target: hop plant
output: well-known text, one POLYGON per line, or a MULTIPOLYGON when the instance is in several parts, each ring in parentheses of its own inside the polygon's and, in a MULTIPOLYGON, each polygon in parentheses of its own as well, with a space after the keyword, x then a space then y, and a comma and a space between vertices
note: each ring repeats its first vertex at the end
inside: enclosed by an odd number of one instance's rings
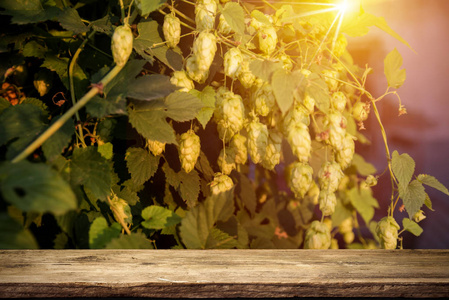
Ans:
POLYGON ((265 155, 268 142, 268 130, 266 125, 261 123, 258 118, 254 118, 250 123, 247 128, 248 134, 248 149, 251 159, 255 164, 260 163, 265 155))
POLYGON ((381 219, 378 223, 376 229, 376 233, 379 238, 382 249, 396 249, 397 245, 398 235, 398 231, 400 227, 397 223, 393 217, 388 216, 381 219))
POLYGON ((256 79, 256 84, 259 86, 253 96, 254 105, 256 113, 262 116, 267 116, 268 114, 273 108, 275 104, 275 98, 272 87, 268 82, 264 82, 260 79, 256 79))
POLYGON ((293 67, 293 63, 291 58, 287 55, 286 54, 282 54, 278 56, 278 59, 282 62, 283 66, 281 67, 286 70, 291 71, 293 67))
POLYGON ((305 234, 304 249, 328 249, 331 245, 331 236, 330 231, 327 225, 316 220, 311 223, 305 234))
POLYGON ((221 34, 226 35, 230 34, 233 30, 232 29, 226 20, 223 14, 221 14, 219 18, 219 24, 217 29, 221 34))
POLYGON ((221 151, 218 158, 217 163, 220 169, 222 174, 227 175, 228 175, 236 168, 235 157, 235 151, 233 148, 229 148, 225 151, 223 148, 221 151))
POLYGON ((262 162, 262 166, 266 169, 271 170, 275 169, 273 168, 280 163, 281 153, 282 135, 278 132, 274 130, 269 130, 268 141, 265 156, 264 155, 262 162))
POLYGON ((344 140, 346 135, 346 120, 344 116, 339 112, 331 112, 327 117, 324 124, 328 129, 329 137, 328 142, 334 149, 339 150, 343 149, 344 140))
POLYGON ((216 173, 213 180, 210 185, 211 193, 215 195, 231 190, 234 185, 232 179, 228 176, 224 174, 218 173, 216 173))
POLYGON ((346 38, 344 34, 339 34, 337 39, 333 50, 333 54, 338 57, 341 57, 346 49, 348 43, 346 38))
POLYGON ((331 103, 333 108, 337 111, 339 112, 343 112, 345 108, 347 100, 347 99, 344 93, 340 91, 336 92, 335 91, 332 95, 331 103))
POLYGON ((231 48, 225 53, 224 58, 224 63, 223 61, 225 75, 229 76, 229 77, 233 78, 237 75, 241 65, 243 61, 243 57, 241 51, 237 48, 231 48))
POLYGON ((333 70, 325 70, 321 71, 322 76, 328 87, 330 91, 334 91, 337 90, 339 84, 340 83, 336 80, 339 79, 339 74, 337 71, 333 70))
POLYGON ((215 35, 211 33, 206 31, 202 31, 195 40, 193 44, 193 53, 196 58, 196 62, 199 70, 203 71, 208 71, 214 59, 217 48, 217 43, 215 35))
POLYGON ((248 56, 243 54, 243 61, 241 66, 237 75, 238 79, 243 86, 248 89, 249 88, 253 85, 256 79, 255 75, 251 72, 249 65, 251 60, 248 56))
POLYGON ((175 48, 178 44, 180 40, 181 29, 180 20, 175 16, 171 14, 167 14, 164 18, 163 28, 163 33, 168 46, 171 48, 175 48))
POLYGON ((357 101, 353 106, 352 110, 352 114, 355 120, 359 122, 363 122, 364 121, 368 118, 369 110, 369 105, 366 104, 361 101, 357 101))
POLYGON ((329 193, 333 193, 333 192, 337 191, 340 182, 344 175, 339 164, 335 162, 325 162, 319 171, 318 175, 318 179, 321 191, 325 191, 329 193))
POLYGON ((353 219, 350 217, 349 217, 344 220, 343 220, 339 226, 339 231, 343 236, 343 238, 346 244, 350 244, 354 241, 355 235, 353 231, 353 219))
POLYGON ((247 139, 246 137, 242 135, 237 133, 233 137, 230 144, 235 153, 235 163, 238 164, 245 164, 247 161, 248 152, 247 151, 247 139))
POLYGON ((321 190, 319 196, 319 207, 321 211, 324 216, 328 216, 332 215, 335 211, 335 209, 337 202, 336 196, 334 192, 329 192, 325 190, 321 190))
POLYGON ((262 26, 259 28, 258 35, 259 47, 261 51, 268 55, 272 54, 276 48, 277 40, 277 34, 275 28, 272 26, 262 26))
POLYGON ((314 110, 315 104, 316 102, 314 98, 312 97, 307 93, 306 92, 303 100, 303 104, 305 108, 306 108, 308 113, 311 114, 314 110))
POLYGON ((115 28, 112 38, 111 47, 114 62, 119 66, 124 66, 128 60, 133 48, 133 35, 131 29, 129 25, 122 25, 115 28))
POLYGON ((310 118, 308 112, 304 106, 299 104, 295 104, 287 113, 283 119, 283 132, 286 137, 289 133, 297 124, 302 123, 308 126, 310 122, 310 118))
POLYGON ((204 83, 207 78, 209 75, 209 71, 207 70, 200 70, 198 64, 197 59, 194 55, 187 58, 186 63, 186 70, 188 77, 195 81, 199 83, 204 83))
POLYGON ((166 143, 161 142, 154 140, 148 140, 148 144, 147 142, 148 148, 153 155, 156 156, 160 155, 165 151, 165 147, 166 143))
POLYGON ((337 152, 336 159, 337 161, 340 165, 342 169, 343 170, 347 168, 350 165, 354 155, 355 149, 354 139, 353 136, 348 133, 346 133, 345 137, 343 140, 342 148, 337 152))
POLYGON ((170 79, 170 82, 174 85, 182 89, 179 91, 188 92, 193 89, 194 89, 194 84, 192 80, 188 77, 186 72, 183 70, 179 71, 175 71, 170 79))
POLYGON ((290 126, 290 131, 288 132, 287 139, 290 146, 294 155, 298 157, 299 161, 303 162, 307 162, 311 154, 311 139, 308 128, 304 123, 298 122, 294 126, 290 126))
POLYGON ((215 17, 217 10, 217 0, 197 0, 195 8, 195 18, 196 28, 198 31, 211 30, 214 28, 215 21, 215 17))
POLYGON ((305 194, 309 191, 312 186, 313 180, 313 171, 312 167, 308 164, 299 162, 294 162, 289 169, 290 173, 288 177, 288 183, 290 188, 295 195, 296 198, 303 198, 305 194))
POLYGON ((219 101, 217 101, 217 105, 215 117, 218 121, 217 123, 217 127, 219 134, 220 139, 225 139, 226 143, 238 132, 243 128, 244 122, 244 118, 245 114, 244 105, 241 96, 230 91, 228 91, 221 96, 219 101))
POLYGON ((374 186, 376 186, 378 181, 377 177, 373 176, 374 175, 369 175, 361 185, 362 188, 368 188, 374 186))
POLYGON ((127 202, 124 200, 114 195, 111 199, 110 204, 111 210, 112 210, 117 221, 122 221, 128 224, 132 224, 132 216, 131 209, 127 202))
POLYGON ((416 223, 418 223, 426 218, 426 216, 425 216, 423 211, 421 210, 418 211, 418 212, 414 214, 413 219, 416 223))
POLYGON ((200 153, 200 140, 199 136, 197 136, 193 130, 189 130, 181 135, 181 141, 179 145, 179 156, 181 163, 182 168, 188 173, 193 170, 200 153))
POLYGON ((39 70, 39 71, 35 76, 33 83, 34 86, 38 92, 41 97, 47 94, 51 88, 52 86, 53 77, 53 73, 49 70, 45 68, 43 68, 39 70))

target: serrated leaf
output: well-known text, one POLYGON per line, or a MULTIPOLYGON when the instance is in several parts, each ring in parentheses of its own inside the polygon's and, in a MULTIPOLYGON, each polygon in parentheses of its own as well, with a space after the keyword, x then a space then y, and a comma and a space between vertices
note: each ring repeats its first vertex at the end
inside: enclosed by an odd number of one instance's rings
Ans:
POLYGON ((44 58, 46 53, 48 50, 46 46, 45 45, 43 46, 35 41, 33 40, 25 44, 25 45, 23 49, 23 56, 28 57, 36 57, 42 59, 44 58))
POLYGON ((166 106, 166 113, 167 117, 179 122, 183 122, 188 121, 194 119, 203 106, 203 104, 199 98, 195 96, 185 92, 176 91, 172 93, 165 98, 164 102, 166 106))
POLYGON ((447 195, 449 195, 449 190, 442 184, 433 176, 425 174, 420 174, 417 178, 417 180, 423 184, 424 184, 438 190, 439 191, 447 195))
POLYGON ((128 106, 129 120, 131 124, 144 138, 170 144, 177 144, 175 134, 173 128, 167 123, 166 118, 165 106, 162 101, 154 100, 153 101, 136 104, 128 106))
POLYGON ((41 67, 46 68, 57 73, 61 78, 67 73, 68 66, 69 60, 68 58, 60 58, 54 55, 47 55, 45 58, 44 62, 42 63, 41 67))
POLYGON ((126 163, 132 179, 136 185, 142 185, 154 175, 157 170, 159 163, 160 157, 152 155, 149 151, 141 148, 136 148, 132 147, 127 149, 125 157, 126 163))
POLYGON ((374 174, 377 172, 376 168, 370 163, 366 162, 364 158, 360 155, 356 153, 353 155, 352 165, 356 167, 358 173, 362 176, 366 176, 374 174))
POLYGON ((266 15, 262 12, 258 10, 254 10, 251 12, 251 16, 258 21, 266 26, 272 26, 271 22, 270 21, 266 15))
POLYGON ((232 29, 235 32, 241 35, 244 35, 245 27, 244 12, 242 6, 237 3, 233 2, 230 2, 226 3, 223 9, 222 13, 226 21, 232 29))
POLYGON ((329 90, 326 83, 319 75, 315 73, 311 73, 307 78, 309 83, 307 87, 306 86, 306 91, 311 98, 315 99, 315 104, 319 110, 326 114, 330 113, 329 112, 330 102, 329 90))
POLYGON ((195 207, 198 202, 198 197, 200 190, 200 178, 196 170, 192 170, 191 172, 187 173, 182 169, 178 174, 179 182, 179 186, 178 190, 180 195, 189 208, 195 207))
POLYGON ((419 236, 422 234, 423 230, 417 223, 407 218, 402 219, 402 223, 404 230, 408 231, 415 235, 415 236, 419 236))
POLYGON ((228 249, 237 248, 239 245, 237 241, 234 237, 231 237, 228 233, 224 232, 221 230, 216 228, 212 228, 208 237, 206 244, 206 248, 209 249, 228 249))
POLYGON ((212 181, 213 178, 215 173, 211 167, 209 161, 207 157, 203 151, 201 151, 195 166, 196 169, 202 173, 204 179, 208 181, 208 182, 212 181))
POLYGON ((111 240, 120 236, 121 227, 118 223, 114 223, 109 227, 107 222, 104 217, 97 217, 92 223, 89 230, 89 247, 92 249, 103 249, 111 240))
POLYGON ((212 218, 213 222, 220 221, 225 222, 233 215, 234 209, 234 200, 233 202, 234 188, 225 192, 222 192, 217 195, 212 196, 207 198, 204 202, 205 206, 210 218, 212 218))
POLYGON ((108 249, 154 249, 153 245, 149 239, 148 239, 144 233, 140 232, 134 233, 134 232, 130 235, 126 235, 122 234, 119 238, 115 238, 108 243, 105 248, 108 249))
POLYGON ((113 188, 114 193, 116 194, 118 198, 125 200, 129 205, 136 205, 140 200, 140 199, 137 194, 137 192, 132 190, 130 187, 126 186, 124 186, 121 190, 119 186, 117 186, 113 188))
POLYGON ((98 146, 98 151, 101 155, 103 157, 108 160, 112 159, 113 155, 113 144, 109 142, 102 144, 98 146))
POLYGON ((140 3, 140 7, 142 14, 140 15, 145 16, 146 16, 150 13, 156 10, 162 6, 168 0, 141 0, 140 3))
POLYGON ((21 151, 43 131, 46 126, 43 121, 44 116, 43 111, 39 107, 32 104, 19 104, 21 105, 10 106, 3 110, 0 116, 0 145, 6 144, 7 142, 12 141, 9 145, 6 157, 7 159, 11 159, 21 151))
POLYGON ((413 51, 415 51, 413 49, 407 41, 405 40, 397 33, 392 29, 389 27, 387 23, 383 17, 375 17, 375 26, 387 33, 401 42, 413 51))
POLYGON ((210 120, 214 112, 215 108, 215 90, 210 86, 206 86, 201 92, 195 89, 192 89, 189 93, 199 98, 201 101, 203 105, 201 109, 197 114, 196 117, 204 129, 205 129, 207 124, 210 120))
POLYGON ((296 88, 298 84, 298 80, 299 78, 290 72, 286 71, 282 69, 278 69, 280 70, 275 71, 272 76, 271 83, 276 100, 277 103, 283 115, 288 111, 294 102, 293 93, 296 88))
POLYGON ((251 214, 252 215, 254 215, 256 210, 257 202, 257 198, 255 190, 252 183, 248 177, 241 173, 238 173, 238 183, 236 187, 236 192, 238 196, 242 201, 245 206, 251 214))
POLYGON ((92 117, 97 118, 103 118, 110 115, 126 115, 127 113, 126 99, 123 97, 118 97, 113 100, 100 97, 96 94, 86 105, 86 110, 88 114, 92 117))
POLYGON ((415 167, 415 163, 413 159, 406 153, 400 155, 396 150, 392 154, 392 168, 393 172, 399 183, 399 191, 400 195, 402 195, 410 182, 412 178, 414 171, 415 167))
POLYGON ((137 26, 139 35, 134 41, 133 46, 136 52, 151 63, 153 63, 155 57, 169 67, 174 70, 181 70, 183 65, 183 59, 181 54, 173 50, 168 48, 161 37, 159 33, 159 24, 155 21, 149 21, 147 22, 139 22, 137 26))
POLYGON ((50 212, 56 215, 60 215, 77 208, 77 200, 68 182, 62 179, 58 173, 49 166, 42 163, 31 163, 27 161, 22 161, 17 163, 6 163, 0 166, 0 182, 1 192, 5 200, 25 212, 35 212, 39 213, 50 212))
POLYGON ((34 23, 45 21, 51 19, 55 17, 59 14, 60 10, 53 6, 48 7, 44 9, 44 8, 40 0, 9 0, 0 2, 0 7, 4 7, 5 11, 0 11, 0 15, 8 15, 12 16, 11 23, 19 24, 23 24, 34 23))
POLYGON ((93 145, 86 148, 74 148, 72 159, 70 163, 72 182, 76 184, 80 184, 89 189, 96 198, 104 201, 111 192, 112 183, 112 164, 104 158, 101 155, 93 145))
POLYGON ((426 196, 424 204, 426 205, 426 207, 432 211, 434 211, 434 209, 432 207, 432 203, 430 198, 426 192, 426 196))
POLYGON ((158 74, 153 74, 151 75, 138 77, 137 79, 131 81, 128 86, 128 90, 127 95, 128 97, 140 100, 151 100, 163 98, 176 90, 175 86, 171 84, 169 76, 158 74))
POLYGON ((418 180, 413 180, 407 187, 403 193, 401 197, 405 206, 405 208, 411 219, 420 209, 425 202, 426 198, 426 195, 424 187, 421 182, 417 181, 418 180))
POLYGON ((362 217, 367 225, 369 224, 374 215, 374 209, 379 207, 376 199, 372 197, 372 191, 369 189, 361 189, 354 187, 347 194, 352 204, 356 210, 362 217))
POLYGON ((0 249, 38 249, 38 245, 34 237, 29 230, 25 229, 18 223, 13 219, 5 213, 0 213, 0 249))
POLYGON ((84 24, 76 9, 68 7, 63 10, 58 16, 58 20, 61 26, 65 29, 69 31, 71 31, 75 34, 83 33, 88 31, 88 27, 84 24))
POLYGON ((282 69, 282 63, 278 62, 275 62, 267 60, 252 60, 250 64, 250 71, 256 76, 265 81, 269 82, 272 74, 274 72, 277 70, 282 69))
POLYGON ((388 86, 394 88, 399 88, 404 82, 406 78, 406 69, 400 69, 402 65, 403 61, 402 57, 396 48, 388 54, 384 60, 384 72, 388 82, 388 86))
POLYGON ((48 106, 43 102, 39 99, 31 97, 27 97, 20 103, 23 104, 30 104, 34 105, 38 107, 42 110, 42 113, 45 119, 46 118, 48 117, 48 106))
MULTIPOLYGON (((49 160, 51 160, 57 156, 62 153, 62 152, 69 144, 75 131, 75 127, 73 121, 74 120, 67 120, 61 128, 57 131, 47 140, 43 143, 42 148, 46 158, 49 160)), ((53 119, 51 124, 55 123, 59 118, 53 119)))
POLYGON ((111 35, 113 32, 113 28, 112 24, 115 22, 113 22, 113 18, 112 16, 108 14, 102 18, 91 22, 89 26, 93 28, 96 31, 105 33, 109 35, 111 35))
POLYGON ((10 102, 6 99, 2 97, 0 97, 0 114, 7 108, 11 106, 12 106, 10 102))
POLYGON ((179 223, 182 219, 176 214, 170 210, 160 206, 153 205, 145 208, 142 212, 142 218, 146 221, 142 222, 142 226, 148 229, 162 229, 170 227, 175 225, 179 223))

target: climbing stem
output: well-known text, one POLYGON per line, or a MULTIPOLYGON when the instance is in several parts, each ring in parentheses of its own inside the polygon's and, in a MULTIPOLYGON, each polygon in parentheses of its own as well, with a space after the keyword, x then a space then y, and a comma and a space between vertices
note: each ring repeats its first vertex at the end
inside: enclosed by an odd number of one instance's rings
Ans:
POLYGON ((19 162, 35 151, 39 147, 59 129, 63 126, 65 122, 69 119, 85 105, 89 101, 96 95, 102 92, 104 86, 106 86, 121 70, 124 66, 115 66, 99 83, 94 86, 77 102, 63 115, 45 131, 33 142, 12 160, 13 163, 19 162))

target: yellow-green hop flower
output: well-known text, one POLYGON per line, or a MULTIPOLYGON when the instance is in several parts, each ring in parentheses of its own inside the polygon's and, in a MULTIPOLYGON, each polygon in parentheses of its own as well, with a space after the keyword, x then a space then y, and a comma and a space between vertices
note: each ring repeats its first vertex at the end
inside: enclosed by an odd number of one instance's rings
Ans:
POLYGON ((131 29, 128 25, 117 26, 115 30, 112 37, 111 48, 114 61, 118 66, 124 66, 128 60, 133 48, 133 35, 131 29))
POLYGON ((243 128, 245 112, 244 109, 244 105, 241 96, 230 91, 228 91, 220 97, 221 98, 217 101, 215 119, 219 121, 217 121, 217 130, 218 130, 220 139, 225 139, 226 143, 238 132, 243 128))
POLYGON ((110 206, 113 213, 117 221, 123 220, 124 222, 128 224, 132 224, 132 216, 131 209, 127 202, 124 200, 114 195, 111 199, 110 206))
POLYGON ((382 249, 397 249, 398 231, 400 227, 397 223, 393 217, 388 216, 381 219, 378 223, 376 229, 376 233, 379 238, 382 249))
POLYGON ((207 31, 202 31, 198 36, 193 43, 193 53, 196 58, 196 62, 199 70, 204 71, 208 71, 214 59, 217 48, 217 43, 215 35, 207 31))
POLYGON ((256 113, 262 116, 267 116, 268 114, 273 108, 275 104, 275 97, 273 91, 273 90, 270 84, 266 82, 263 82, 259 79, 257 79, 256 82, 259 81, 258 85, 260 85, 257 89, 253 96, 254 105, 256 113))
POLYGON ((165 151, 165 147, 166 143, 161 142, 154 140, 148 140, 148 143, 147 143, 149 151, 155 156, 157 156, 161 154, 165 151))
POLYGON ((310 120, 309 113, 305 107, 305 106, 298 104, 296 104, 288 111, 283 120, 283 132, 285 136, 288 136, 289 132, 293 130, 296 126, 303 126, 297 124, 303 123, 306 127, 310 124, 310 120))
POLYGON ((244 87, 248 89, 249 88, 255 83, 256 77, 251 71, 249 65, 251 61, 250 57, 244 54, 243 55, 243 59, 242 64, 237 75, 240 82, 244 87))
POLYGON ((236 168, 235 157, 235 150, 232 148, 227 148, 225 152, 223 149, 222 149, 219 155, 217 162, 222 174, 228 175, 236 168))
POLYGON ((197 0, 195 7, 195 18, 196 28, 198 31, 211 30, 214 28, 216 12, 217 10, 217 0, 197 0))
POLYGON ((182 168, 188 173, 193 170, 199 156, 201 147, 200 143, 200 139, 193 130, 189 130, 181 135, 181 140, 179 146, 179 156, 181 163, 182 168))
POLYGON ((337 71, 331 70, 322 70, 321 73, 324 80, 328 86, 328 87, 330 91, 334 91, 337 90, 339 84, 340 83, 336 80, 339 79, 339 74, 337 71))
POLYGON ((226 20, 223 14, 221 14, 219 18, 219 21, 218 30, 221 34, 226 35, 230 34, 232 31, 232 29, 226 20))
POLYGON ((174 85, 180 88, 181 88, 180 91, 187 92, 195 88, 193 81, 188 77, 186 72, 183 70, 180 71, 175 71, 170 79, 170 82, 174 85))
POLYGON ((426 216, 425 216, 423 211, 421 210, 418 211, 418 212, 414 214, 413 219, 416 223, 418 223, 426 218, 426 216))
POLYGON ((277 34, 275 28, 272 26, 261 26, 258 32, 259 49, 263 52, 268 55, 272 54, 276 48, 277 42, 277 34))
POLYGON ((199 83, 204 83, 207 78, 209 75, 209 70, 200 70, 198 64, 196 56, 193 55, 186 59, 186 70, 188 77, 195 81, 199 83))
POLYGON ((269 130, 268 142, 267 144, 265 156, 263 157, 262 164, 263 167, 269 170, 273 170, 275 166, 279 164, 280 163, 281 153, 282 135, 278 132, 274 130, 269 130))
POLYGON ((345 108, 347 100, 347 99, 344 93, 340 91, 336 92, 335 91, 332 95, 331 103, 333 108, 338 111, 341 112, 343 112, 345 108))
POLYGON ((241 51, 237 48, 231 48, 225 53, 224 58, 224 63, 223 61, 225 75, 229 76, 229 77, 233 78, 237 75, 241 65, 243 61, 243 57, 241 51))
POLYGON ((234 185, 232 179, 228 176, 220 173, 216 173, 214 178, 210 185, 211 191, 212 194, 216 195, 226 191, 231 190, 234 185))
POLYGON ((164 18, 163 29, 163 33, 168 46, 171 48, 175 48, 178 44, 180 40, 181 29, 180 20, 175 16, 171 14, 167 14, 164 18))
POLYGON ((335 193, 331 192, 328 192, 322 189, 319 195, 319 207, 324 216, 328 216, 332 215, 335 211, 335 206, 336 208, 337 201, 335 193))
POLYGON ((351 163, 354 155, 355 149, 354 139, 352 135, 346 133, 345 137, 343 140, 342 148, 341 149, 337 151, 336 158, 337 161, 340 165, 342 169, 343 170, 347 168, 351 163))
POLYGON ((230 146, 234 149, 235 153, 235 163, 238 164, 245 164, 247 161, 248 154, 247 149, 247 139, 246 137, 242 135, 237 133, 233 137, 231 141, 230 146))
POLYGON ((306 231, 305 235, 304 248, 307 249, 328 249, 331 245, 331 236, 330 231, 327 225, 316 220, 312 222, 310 227, 306 231))
POLYGON ((268 142, 268 130, 266 125, 261 123, 256 117, 254 120, 250 122, 247 129, 248 133, 248 150, 252 161, 256 164, 262 162, 263 158, 265 155, 268 142))
POLYGON ((306 163, 296 162, 288 169, 290 170, 289 181, 288 183, 290 188, 295 195, 296 198, 303 198, 304 196, 309 190, 312 186, 313 180, 312 176, 313 174, 313 170, 311 166, 306 163))
POLYGON ((311 143, 311 139, 308 128, 304 123, 299 122, 290 128, 290 131, 288 132, 287 139, 290 146, 294 155, 298 157, 299 161, 304 162, 308 161, 311 154, 311 150, 312 148, 311 143))
POLYGON ((344 34, 339 34, 339 35, 336 41, 333 51, 334 55, 338 57, 342 56, 344 52, 346 49, 348 43, 346 38, 344 34))
POLYGON ((339 164, 335 162, 325 162, 319 171, 318 176, 319 185, 322 192, 333 193, 337 190, 340 182, 344 175, 339 164))

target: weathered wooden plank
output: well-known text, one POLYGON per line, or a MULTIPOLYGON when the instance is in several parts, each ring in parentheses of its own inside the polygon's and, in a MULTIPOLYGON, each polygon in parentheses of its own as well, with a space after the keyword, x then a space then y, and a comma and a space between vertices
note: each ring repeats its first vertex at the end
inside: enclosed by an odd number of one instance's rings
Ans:
POLYGON ((293 297, 449 297, 449 250, 275 250, 85 250, 2 250, 0 254, 0 297, 16 298, 25 297, 184 297, 217 298, 240 297, 268 298, 293 297))

